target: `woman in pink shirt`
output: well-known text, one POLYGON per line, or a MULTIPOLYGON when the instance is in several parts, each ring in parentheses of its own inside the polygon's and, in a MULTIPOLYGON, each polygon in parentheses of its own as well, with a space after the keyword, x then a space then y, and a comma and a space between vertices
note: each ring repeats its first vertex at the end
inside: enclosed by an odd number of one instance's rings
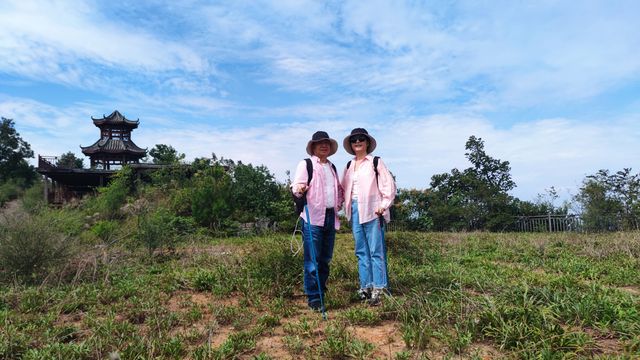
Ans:
POLYGON ((306 160, 300 161, 296 169, 295 176, 291 186, 295 196, 299 197, 306 196, 309 216, 310 234, 305 211, 300 214, 303 224, 304 289, 308 299, 308 304, 311 309, 324 312, 322 295, 326 292, 326 284, 329 274, 329 264, 332 258, 336 231, 340 225, 338 214, 343 202, 343 191, 334 165, 327 158, 336 153, 338 146, 337 141, 330 138, 326 132, 319 131, 314 133, 306 148, 307 154, 312 155, 310 159, 312 166, 311 178, 309 182, 306 160), (316 256, 317 266, 311 255, 316 256), (320 282, 321 289, 317 289, 320 282), (312 243, 308 240, 312 238, 312 243))
POLYGON ((342 184, 345 200, 345 216, 352 221, 352 231, 355 242, 355 252, 358 262, 360 288, 357 295, 363 300, 368 300, 371 305, 378 305, 384 292, 388 287, 388 280, 386 250, 384 235, 385 224, 390 221, 390 214, 389 209, 392 205, 396 194, 396 187, 393 177, 384 163, 380 158, 369 155, 376 148, 377 142, 364 128, 356 128, 343 140, 343 146, 348 153, 356 156, 347 165, 343 173, 342 184))

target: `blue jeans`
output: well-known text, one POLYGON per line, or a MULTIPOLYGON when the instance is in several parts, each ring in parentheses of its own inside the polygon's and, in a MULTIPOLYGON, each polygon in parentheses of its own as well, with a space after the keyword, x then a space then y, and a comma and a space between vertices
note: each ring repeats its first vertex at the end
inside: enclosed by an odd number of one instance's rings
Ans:
POLYGON ((308 298, 308 304, 320 302, 320 292, 318 288, 318 281, 316 276, 319 274, 320 282, 322 289, 322 294, 326 293, 326 283, 329 276, 330 268, 329 264, 332 258, 335 240, 335 214, 334 209, 327 209, 325 216, 325 221, 323 226, 319 226, 311 225, 311 231, 313 247, 317 264, 313 260, 311 252, 308 223, 304 219, 302 225, 304 257, 304 291, 308 298))
POLYGON ((352 200, 352 231, 355 242, 355 254, 358 260, 359 280, 361 289, 374 288, 379 289, 388 287, 388 280, 386 250, 384 235, 384 221, 378 218, 363 224, 359 224, 359 215, 357 205, 357 200, 352 200))

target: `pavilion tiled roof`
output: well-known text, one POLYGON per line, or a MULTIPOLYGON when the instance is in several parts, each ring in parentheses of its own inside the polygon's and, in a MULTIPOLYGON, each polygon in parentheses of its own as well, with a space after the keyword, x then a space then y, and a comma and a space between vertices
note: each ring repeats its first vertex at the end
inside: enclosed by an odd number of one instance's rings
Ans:
POLYGON ((85 155, 89 155, 97 153, 107 153, 120 154, 124 153, 136 155, 142 157, 146 155, 146 150, 139 147, 134 143, 130 140, 114 139, 101 139, 91 145, 86 147, 81 147, 82 151, 85 155))
POLYGON ((96 118, 90 117, 93 121, 95 126, 100 127, 107 125, 118 125, 123 126, 130 129, 134 129, 138 127, 139 119, 134 121, 128 119, 117 110, 114 110, 108 117, 103 114, 103 118, 96 118))

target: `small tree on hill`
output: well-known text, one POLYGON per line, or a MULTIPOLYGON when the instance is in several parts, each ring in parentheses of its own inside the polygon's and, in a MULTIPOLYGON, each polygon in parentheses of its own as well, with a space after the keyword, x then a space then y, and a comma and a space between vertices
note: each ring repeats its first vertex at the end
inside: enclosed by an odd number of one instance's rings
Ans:
POLYGON ((62 154, 59 159, 57 163, 59 167, 74 169, 82 169, 84 166, 83 162, 84 160, 75 156, 75 154, 70 151, 69 152, 62 154))
POLYGON ((181 154, 174 148, 170 145, 160 144, 156 144, 149 152, 149 154, 152 158, 153 164, 176 164, 180 162, 185 159, 185 154, 181 154))
POLYGON ((477 230, 484 229, 496 231, 507 230, 514 222, 513 217, 515 213, 514 199, 507 193, 516 186, 511 177, 509 162, 493 158, 486 153, 482 139, 471 136, 465 144, 466 156, 473 166, 462 171, 454 168, 450 174, 437 174, 432 177, 431 185, 432 195, 431 211, 434 225, 439 230, 477 230))
POLYGON ((231 191, 232 185, 230 177, 222 166, 214 165, 195 174, 195 179, 191 193, 191 209, 192 215, 196 222, 202 225, 219 229, 223 226, 223 222, 228 219, 232 212, 231 199, 231 191))

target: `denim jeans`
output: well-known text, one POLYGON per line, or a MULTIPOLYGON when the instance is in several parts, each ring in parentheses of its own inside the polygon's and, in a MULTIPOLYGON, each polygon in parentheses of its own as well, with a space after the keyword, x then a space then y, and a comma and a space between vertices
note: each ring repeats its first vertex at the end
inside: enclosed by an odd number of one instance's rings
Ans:
POLYGON ((379 289, 388 287, 388 280, 386 250, 384 235, 384 221, 378 218, 363 224, 359 224, 358 217, 358 213, 357 200, 353 200, 351 217, 352 219, 352 231, 355 242, 355 254, 358 260, 359 280, 361 289, 374 288, 379 289))
POLYGON ((311 244, 309 234, 309 227, 307 222, 303 220, 302 233, 303 233, 304 265, 304 291, 308 298, 309 304, 320 301, 320 293, 318 289, 318 285, 317 274, 319 274, 320 282, 322 289, 322 294, 326 293, 326 285, 330 270, 330 262, 332 258, 335 240, 335 213, 333 209, 327 209, 324 225, 320 226, 310 225, 311 229, 312 241, 315 258, 317 264, 313 261, 311 244))

